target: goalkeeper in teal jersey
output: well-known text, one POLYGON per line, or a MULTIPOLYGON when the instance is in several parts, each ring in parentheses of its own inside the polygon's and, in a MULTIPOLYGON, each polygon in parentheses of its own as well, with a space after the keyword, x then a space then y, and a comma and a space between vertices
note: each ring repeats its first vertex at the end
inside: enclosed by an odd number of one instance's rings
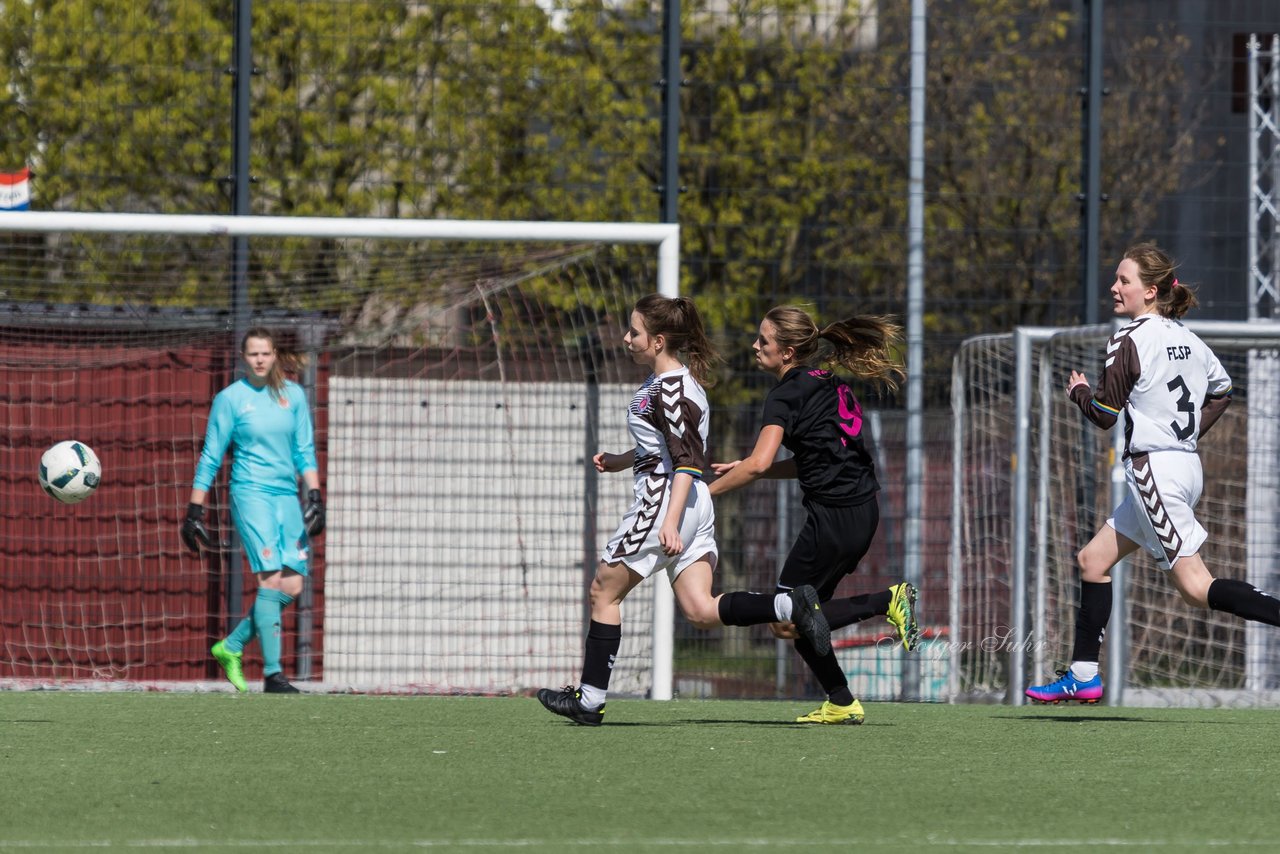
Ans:
POLYGON ((271 693, 299 693, 282 674, 281 659, 281 612, 301 593, 308 570, 310 539, 323 531, 325 520, 309 410, 303 389, 283 375, 285 367, 294 370, 303 363, 298 354, 277 351, 273 334, 257 326, 246 333, 240 347, 248 374, 222 390, 214 399, 181 537, 193 554, 212 542, 203 523, 204 503, 229 445, 234 444, 230 489, 232 519, 260 586, 251 613, 210 650, 238 692, 247 688, 242 671, 243 648, 255 636, 259 638, 264 664, 264 691, 271 693), (299 474, 308 488, 305 509, 298 502, 299 474))

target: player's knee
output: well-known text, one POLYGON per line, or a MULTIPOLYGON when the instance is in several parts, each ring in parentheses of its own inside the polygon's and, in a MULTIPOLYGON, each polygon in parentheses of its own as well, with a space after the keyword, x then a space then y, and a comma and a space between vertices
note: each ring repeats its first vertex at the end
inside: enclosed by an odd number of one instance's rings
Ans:
POLYGON ((298 573, 286 572, 280 582, 280 591, 292 597, 297 598, 302 592, 304 585, 304 577, 298 573))
POLYGON ((1107 581, 1109 577, 1110 564, 1100 559, 1086 547, 1078 552, 1076 556, 1076 565, 1082 580, 1090 582, 1099 583, 1107 581))
POLYGON ((1208 607, 1207 599, 1198 595, 1196 592, 1189 590, 1179 590, 1182 599, 1187 605, 1198 608, 1203 609, 1208 607))
POLYGON ((604 588, 598 576, 592 580, 589 590, 588 595, 590 606, 595 607, 603 603, 605 596, 604 588))
POLYGON ((1182 600, 1189 606, 1201 609, 1209 609, 1208 596, 1208 588, 1213 579, 1209 578, 1202 583, 1199 579, 1191 582, 1183 582, 1176 585, 1182 600))
POLYGON ((589 603, 592 608, 604 607, 619 604, 624 596, 624 592, 618 590, 616 586, 608 583, 597 574, 589 587, 589 603))
POLYGON ((696 628, 705 630, 715 628, 721 625, 716 598, 709 597, 693 603, 685 602, 680 603, 681 609, 687 620, 696 628))
POLYGON ((709 613, 703 612, 693 615, 687 615, 690 623, 700 630, 708 630, 716 628, 721 625, 717 614, 713 611, 709 613))

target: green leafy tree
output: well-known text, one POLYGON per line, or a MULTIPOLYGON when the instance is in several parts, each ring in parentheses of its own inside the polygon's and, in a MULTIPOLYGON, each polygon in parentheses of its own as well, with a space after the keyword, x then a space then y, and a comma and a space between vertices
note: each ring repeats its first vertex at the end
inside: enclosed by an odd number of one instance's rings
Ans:
MULTIPOLYGON (((1018 324, 1075 323, 1080 318, 1080 142, 1082 58, 1078 50, 1078 21, 1048 0, 954 0, 929 4, 926 161, 928 284, 926 330, 929 340, 930 399, 943 404, 953 346, 968 335, 1009 330, 1018 324)), ((1103 153, 1107 245, 1126 244, 1153 221, 1158 201, 1179 188, 1192 157, 1190 141, 1202 115, 1183 106, 1180 94, 1188 84, 1184 61, 1187 40, 1165 34, 1131 35, 1118 23, 1108 30, 1108 41, 1125 45, 1108 56, 1107 81, 1116 93, 1104 100, 1103 153)), ((905 176, 905 92, 894 118, 869 129, 879 150, 892 151, 896 139, 900 172, 905 176)), ((885 53, 872 58, 881 80, 906 79, 906 55, 885 53)), ((886 42, 907 40, 910 23, 904 7, 881 18, 886 42)))
MULTIPOLYGON (((6 170, 28 165, 33 169, 33 208, 86 210, 208 211, 225 209, 225 192, 218 180, 226 173, 225 154, 228 137, 211 118, 225 115, 225 58, 229 41, 224 28, 208 14, 207 4, 188 2, 124 4, 71 0, 0 3, 0 128, 0 163, 6 170)), ((56 291, 49 293, 41 281, 12 287, 10 297, 113 304, 132 299, 147 303, 165 301, 155 283, 164 280, 168 295, 188 264, 171 254, 145 251, 150 241, 105 236, 95 241, 101 248, 62 262, 56 291)))

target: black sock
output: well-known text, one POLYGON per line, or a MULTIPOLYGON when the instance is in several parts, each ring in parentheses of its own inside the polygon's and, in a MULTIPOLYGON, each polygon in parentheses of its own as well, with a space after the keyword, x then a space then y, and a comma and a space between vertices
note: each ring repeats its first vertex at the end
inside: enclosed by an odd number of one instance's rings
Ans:
POLYGON ((887 615, 892 593, 886 590, 875 593, 830 600, 822 604, 821 608, 832 630, 840 629, 876 616, 887 615))
POLYGON ((747 626, 768 623, 778 622, 774 603, 776 594, 759 594, 743 592, 734 592, 723 595, 718 602, 718 611, 721 622, 727 626, 747 626))
POLYGON ((1280 626, 1280 601, 1259 590, 1249 583, 1232 579, 1214 579, 1207 592, 1207 599, 1210 608, 1236 615, 1249 620, 1260 622, 1275 626, 1280 626))
POLYGON ((833 651, 824 656, 819 656, 807 640, 800 638, 795 641, 795 648, 809 667, 828 696, 829 701, 837 705, 846 706, 851 704, 854 699, 848 687, 847 679, 833 651))
POLYGON ((582 671, 581 684, 589 685, 607 691, 612 670, 621 640, 621 626, 600 623, 591 619, 586 640, 584 662, 582 671))
POLYGON ((1080 598, 1076 622, 1072 661, 1099 662, 1102 639, 1112 611, 1112 588, 1110 582, 1088 582, 1082 580, 1080 598))

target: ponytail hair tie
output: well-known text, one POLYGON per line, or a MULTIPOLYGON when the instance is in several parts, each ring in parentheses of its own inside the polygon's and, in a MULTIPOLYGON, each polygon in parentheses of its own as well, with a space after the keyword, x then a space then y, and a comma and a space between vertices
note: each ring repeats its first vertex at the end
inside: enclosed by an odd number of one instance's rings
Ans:
POLYGON ((1175 278, 1172 283, 1171 288, 1175 288, 1179 287, 1180 284, 1177 278, 1175 278))

